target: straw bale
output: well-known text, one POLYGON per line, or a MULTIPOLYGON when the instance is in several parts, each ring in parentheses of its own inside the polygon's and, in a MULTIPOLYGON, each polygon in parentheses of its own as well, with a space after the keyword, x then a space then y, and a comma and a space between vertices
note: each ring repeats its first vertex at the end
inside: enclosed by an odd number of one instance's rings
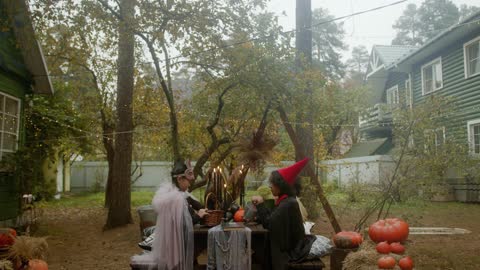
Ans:
POLYGON ((8 254, 10 259, 21 261, 33 259, 37 259, 46 260, 48 253, 48 244, 45 237, 37 237, 19 236, 11 247, 8 254))
MULTIPOLYGON (((388 256, 385 254, 380 254, 376 251, 375 247, 375 243, 371 241, 364 241, 360 247, 358 251, 349 253, 345 259, 343 263, 343 270, 378 270, 377 263, 378 259, 384 256, 388 256)), ((391 253, 387 255, 394 257, 397 262, 404 256, 400 255, 391 253)), ((397 265, 394 269, 400 269, 397 265)))

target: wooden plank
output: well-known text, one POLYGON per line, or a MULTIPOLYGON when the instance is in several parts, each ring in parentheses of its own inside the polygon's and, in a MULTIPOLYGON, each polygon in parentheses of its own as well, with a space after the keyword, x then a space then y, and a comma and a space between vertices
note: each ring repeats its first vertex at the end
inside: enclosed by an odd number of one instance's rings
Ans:
POLYGON ((410 230, 409 234, 414 235, 445 235, 464 234, 468 234, 472 232, 470 231, 465 229, 459 228, 436 227, 410 227, 409 230, 410 230))

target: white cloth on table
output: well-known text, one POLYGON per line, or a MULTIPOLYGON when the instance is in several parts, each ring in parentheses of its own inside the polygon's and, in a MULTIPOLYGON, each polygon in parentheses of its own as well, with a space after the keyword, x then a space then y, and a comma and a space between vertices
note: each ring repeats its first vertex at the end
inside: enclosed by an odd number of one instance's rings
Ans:
POLYGON ((215 269, 220 270, 251 270, 251 229, 247 227, 233 230, 224 231, 221 225, 218 225, 208 230, 208 257, 207 270, 211 270, 215 269))

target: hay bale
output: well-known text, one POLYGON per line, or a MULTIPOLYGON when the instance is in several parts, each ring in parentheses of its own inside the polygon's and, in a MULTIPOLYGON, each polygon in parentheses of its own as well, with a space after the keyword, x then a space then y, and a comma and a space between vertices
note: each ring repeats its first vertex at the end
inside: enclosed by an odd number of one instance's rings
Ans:
POLYGON ((21 237, 17 237, 15 242, 10 248, 8 253, 8 257, 15 261, 24 261, 33 259, 37 259, 46 260, 48 253, 48 244, 45 237, 41 238, 24 236, 19 236, 21 237))
MULTIPOLYGON (((364 241, 357 252, 351 252, 345 259, 343 263, 343 270, 378 270, 377 263, 378 259, 388 254, 379 254, 375 248, 376 244, 371 241, 364 241)), ((404 256, 391 253, 388 255, 394 257, 397 262, 404 256)), ((397 266, 393 269, 401 269, 397 266)))
POLYGON ((377 269, 377 265, 378 255, 375 249, 369 249, 361 248, 356 252, 351 252, 345 259, 343 263, 343 269, 354 270, 364 270, 377 269))
POLYGON ((14 270, 12 262, 8 260, 0 260, 0 270, 14 270))

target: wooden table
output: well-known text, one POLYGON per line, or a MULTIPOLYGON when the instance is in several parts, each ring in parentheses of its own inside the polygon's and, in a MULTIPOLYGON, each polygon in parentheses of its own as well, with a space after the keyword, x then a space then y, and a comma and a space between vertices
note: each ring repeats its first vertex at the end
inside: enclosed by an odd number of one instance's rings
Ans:
MULTIPOLYGON (((269 247, 268 230, 264 228, 261 224, 252 223, 245 225, 250 228, 252 233, 251 238, 251 247, 253 251, 252 258, 252 269, 257 268, 255 269, 269 270, 271 269, 270 262, 269 247)), ((195 259, 203 250, 207 249, 208 239, 208 231, 210 227, 195 225, 194 228, 194 253, 195 259)), ((195 269, 205 269, 206 266, 196 265, 195 269)))

